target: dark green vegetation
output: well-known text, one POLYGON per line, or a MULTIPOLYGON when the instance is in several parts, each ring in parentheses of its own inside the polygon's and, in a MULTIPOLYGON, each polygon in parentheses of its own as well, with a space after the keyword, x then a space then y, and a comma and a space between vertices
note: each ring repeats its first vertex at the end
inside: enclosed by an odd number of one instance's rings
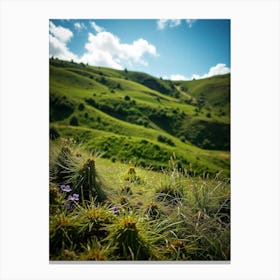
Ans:
POLYGON ((229 182, 218 174, 214 179, 191 177, 178 169, 178 163, 174 156, 169 162, 169 168, 161 172, 156 172, 151 170, 100 158, 84 150, 72 141, 66 140, 52 140, 50 146, 50 260, 82 260, 86 261, 131 260, 230 260, 230 187, 229 182))
POLYGON ((103 157, 116 161, 129 162, 143 166, 151 166, 156 170, 167 167, 167 163, 171 155, 175 153, 181 167, 196 175, 207 173, 214 175, 221 170, 226 178, 230 176, 230 159, 230 104, 230 75, 225 75, 194 81, 181 81, 174 82, 153 77, 147 74, 125 70, 121 71, 100 67, 95 67, 53 59, 50 59, 50 130, 51 137, 58 136, 68 138, 73 138, 90 150, 97 150, 103 153, 103 157))
POLYGON ((225 75, 197 81, 180 81, 174 82, 156 78, 143 73, 124 70, 122 71, 63 61, 50 58, 50 260, 230 260, 230 254, 230 103, 229 99, 230 75, 225 75))

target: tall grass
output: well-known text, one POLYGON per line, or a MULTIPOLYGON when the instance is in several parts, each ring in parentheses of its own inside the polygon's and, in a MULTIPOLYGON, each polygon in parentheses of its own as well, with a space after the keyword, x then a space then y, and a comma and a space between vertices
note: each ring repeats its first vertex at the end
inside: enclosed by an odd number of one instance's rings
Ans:
POLYGON ((50 260, 92 260, 96 261, 105 260, 170 260, 230 260, 230 189, 228 181, 218 176, 212 179, 206 176, 204 178, 190 177, 188 172, 180 167, 174 155, 169 162, 170 167, 160 172, 153 172, 139 167, 107 161, 103 163, 95 154, 89 153, 73 142, 69 141, 53 140, 50 147, 50 260), (108 167, 99 168, 98 164, 109 165, 108 167), (109 171, 99 174, 101 169, 109 171))

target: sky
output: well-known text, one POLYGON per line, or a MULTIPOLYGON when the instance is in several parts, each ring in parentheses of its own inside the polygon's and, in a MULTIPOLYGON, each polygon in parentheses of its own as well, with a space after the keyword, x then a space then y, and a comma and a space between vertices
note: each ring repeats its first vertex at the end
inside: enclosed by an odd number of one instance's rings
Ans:
POLYGON ((230 72, 230 20, 226 19, 153 19, 72 19, 50 19, 49 24, 49 56, 65 60, 87 63, 93 66, 100 66, 144 72, 163 79, 180 80, 188 80, 205 78, 230 72))

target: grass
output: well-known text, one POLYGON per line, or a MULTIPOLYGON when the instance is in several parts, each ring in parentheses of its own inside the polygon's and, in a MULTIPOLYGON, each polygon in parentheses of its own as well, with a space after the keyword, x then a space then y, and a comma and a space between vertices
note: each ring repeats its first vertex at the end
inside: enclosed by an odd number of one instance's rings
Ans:
POLYGON ((54 59, 50 59, 50 181, 49 189, 50 212, 50 260, 84 261, 147 260, 159 261, 190 260, 230 260, 230 115, 229 104, 230 76, 226 75, 195 81, 168 81, 138 72, 97 67, 54 59))
MULTIPOLYGON (((221 107, 213 105, 204 107, 197 112, 198 106, 195 102, 188 104, 183 91, 184 84, 181 84, 154 78, 144 73, 129 71, 122 71, 99 67, 94 67, 52 59, 50 59, 50 100, 51 126, 56 128, 60 136, 74 138, 78 141, 85 142, 88 148, 98 149, 105 153, 105 157, 114 157, 121 162, 126 158, 149 163, 156 168, 166 166, 167 159, 174 153, 180 158, 184 167, 188 168, 190 164, 194 167, 196 174, 201 175, 205 172, 214 174, 223 170, 225 176, 229 176, 229 114, 221 115, 219 111, 221 107), (132 147, 141 148, 142 139, 158 147, 163 157, 158 157, 155 149, 151 152, 155 155, 152 159, 145 157, 146 153, 136 155, 132 147), (121 141, 125 140, 127 146, 125 152, 119 152, 118 141, 110 147, 110 152, 106 150, 108 139, 111 132, 121 141), (174 143, 174 147, 158 141, 160 135, 174 143), (222 157, 218 150, 222 150, 226 157, 222 157), (125 100, 126 95, 130 100, 125 100), (176 90, 180 86, 180 91, 176 90), (206 116, 210 113, 211 117, 206 116)), ((189 92, 194 99, 197 87, 202 86, 205 90, 211 88, 216 83, 216 79, 205 80, 188 82, 189 92)), ((218 78, 223 81, 220 87, 224 86, 223 91, 227 90, 229 82, 226 78, 218 78)), ((219 89, 216 99, 221 95, 219 89)))
POLYGON ((157 172, 148 168, 144 168, 125 163, 113 162, 90 153, 71 141, 51 140, 50 155, 50 260, 230 260, 230 215, 228 205, 230 198, 230 186, 228 180, 221 177, 209 178, 190 177, 185 170, 179 170, 174 157, 169 160, 169 168, 157 172), (90 198, 86 196, 84 190, 80 192, 79 200, 69 200, 79 189, 79 181, 71 181, 67 175, 62 179, 55 176, 53 172, 60 168, 60 174, 67 174, 72 167, 61 165, 61 150, 68 157, 67 162, 73 162, 77 165, 83 166, 84 159, 91 158, 95 163, 95 168, 88 168, 88 174, 82 173, 82 182, 92 175, 97 181, 91 183, 88 187, 96 188, 96 184, 107 194, 105 199, 99 200, 98 193, 94 192, 90 198), (71 190, 67 193, 59 187, 68 184, 71 190))

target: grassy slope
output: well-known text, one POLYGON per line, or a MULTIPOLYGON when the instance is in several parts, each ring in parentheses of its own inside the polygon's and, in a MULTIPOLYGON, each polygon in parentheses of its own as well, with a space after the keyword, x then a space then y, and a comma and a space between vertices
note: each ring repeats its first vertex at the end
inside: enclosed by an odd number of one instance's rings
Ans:
POLYGON ((147 168, 133 167, 129 164, 117 162, 113 163, 109 160, 91 155, 81 147, 77 146, 70 141, 50 141, 50 175, 50 260, 230 260, 230 231, 228 202, 230 197, 230 186, 227 180, 217 177, 213 179, 184 176, 176 170, 174 159, 170 161, 170 169, 163 172, 155 172, 147 168), (83 180, 83 188, 91 175, 98 179, 98 184, 106 194, 106 200, 101 203, 84 201, 82 193, 80 193, 80 199, 73 204, 73 209, 66 211, 67 197, 78 193, 80 181, 83 180), (96 169, 90 174, 84 172, 89 159, 94 159, 96 169), (70 193, 63 193, 58 186, 69 184, 71 189, 70 193), (134 169, 137 179, 127 178, 128 171, 134 169), (113 206, 117 206, 119 210, 119 215, 113 215, 113 206), (127 232, 129 238, 125 238, 118 242, 117 235, 126 236, 127 232), (133 246, 138 239, 142 239, 138 247, 133 246), (148 248, 147 255, 138 249, 148 248), (130 250, 117 250, 121 246, 130 250), (67 151, 62 159, 61 151, 67 151), (135 230, 131 225, 135 224, 135 230))
MULTIPOLYGON (((215 79, 210 82, 205 80, 180 83, 176 84, 177 91, 172 83, 151 77, 142 73, 121 71, 98 67, 92 67, 55 60, 51 60, 50 71, 51 125, 55 127, 62 136, 74 137, 83 142, 86 147, 104 152, 106 157, 115 157, 120 160, 129 160, 145 166, 152 165, 156 167, 165 166, 174 151, 184 168, 192 169, 199 173, 206 171, 213 173, 224 169, 225 175, 229 177, 229 151, 211 151, 199 148, 191 143, 196 141, 198 145, 204 145, 196 140, 205 134, 204 129, 210 124, 219 124, 222 129, 229 124, 229 109, 222 116, 219 106, 214 104, 219 98, 219 94, 211 99, 211 119, 205 115, 210 111, 206 108, 197 113, 195 102, 190 104, 184 94, 187 86, 187 93, 197 99, 202 88, 211 88, 210 92, 215 92, 210 85, 217 83, 215 79), (159 134, 171 140, 174 146, 156 140, 159 134), (79 126, 70 126, 69 122, 73 115, 77 117, 79 126), (202 127, 199 135, 194 135, 195 127, 202 127), (182 142, 178 137, 184 137, 188 141, 182 142), (129 100, 125 100, 125 96, 129 96, 129 100), (78 106, 83 103, 83 108, 78 106)), ((213 137, 209 136, 211 143, 213 137)), ((224 104, 222 99, 219 104, 224 104)))

